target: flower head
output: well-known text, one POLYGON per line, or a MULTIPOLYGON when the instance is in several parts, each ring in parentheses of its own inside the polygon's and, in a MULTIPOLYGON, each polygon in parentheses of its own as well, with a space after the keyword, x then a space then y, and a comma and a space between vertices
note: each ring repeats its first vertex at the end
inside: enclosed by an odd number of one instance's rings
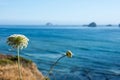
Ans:
POLYGON ((20 34, 14 34, 12 35, 7 38, 7 41, 8 45, 12 46, 14 48, 18 48, 19 46, 20 49, 25 48, 27 47, 29 39, 25 36, 20 34))
POLYGON ((72 53, 69 49, 66 53, 66 56, 69 58, 71 58, 73 54, 72 53))

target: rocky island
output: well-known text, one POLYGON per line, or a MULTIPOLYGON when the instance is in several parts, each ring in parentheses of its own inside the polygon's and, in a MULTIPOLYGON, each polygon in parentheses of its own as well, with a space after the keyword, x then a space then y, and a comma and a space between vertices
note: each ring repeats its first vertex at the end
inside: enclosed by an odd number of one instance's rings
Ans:
POLYGON ((88 27, 96 27, 98 25, 94 22, 93 22, 89 24, 88 27))
MULTIPOLYGON (((17 63, 17 56, 7 55, 0 54, 0 80, 19 80, 18 66, 17 63)), ((22 66, 21 65, 22 80, 43 80, 44 77, 43 76, 41 72, 40 73, 35 64, 36 63, 34 63, 30 60, 26 59, 22 57, 20 57, 21 62, 22 66)))
POLYGON ((49 22, 45 24, 47 25, 45 26, 52 26, 53 24, 49 22))
POLYGON ((111 24, 107 24, 109 25, 105 25, 108 26, 113 26, 111 24))

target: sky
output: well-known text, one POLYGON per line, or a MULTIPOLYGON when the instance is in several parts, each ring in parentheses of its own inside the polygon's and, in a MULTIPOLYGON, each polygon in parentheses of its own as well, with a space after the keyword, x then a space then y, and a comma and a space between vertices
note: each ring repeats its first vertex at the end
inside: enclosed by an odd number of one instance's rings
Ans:
POLYGON ((120 22, 120 0, 0 0, 0 24, 38 24, 36 25, 42 24, 46 24, 44 23, 50 22, 54 24, 70 24, 72 25, 77 24, 75 25, 87 24, 91 22, 95 22, 98 24, 119 24, 120 22))

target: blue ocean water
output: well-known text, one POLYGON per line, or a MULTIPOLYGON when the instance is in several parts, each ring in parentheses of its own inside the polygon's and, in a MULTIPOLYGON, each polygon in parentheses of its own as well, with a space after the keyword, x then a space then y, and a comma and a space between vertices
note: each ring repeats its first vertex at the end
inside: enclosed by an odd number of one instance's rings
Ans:
POLYGON ((12 26, 6 26, 4 29, 1 25, 0 32, 0 53, 16 55, 16 54, 15 50, 10 48, 6 43, 6 39, 9 35, 14 34, 23 34, 27 36, 30 39, 29 44, 27 48, 21 51, 20 55, 29 59, 32 59, 37 65, 40 71, 45 75, 49 69, 52 64, 68 50, 71 50, 74 54, 72 58, 67 58, 67 57, 61 60, 55 67, 52 74, 50 76, 51 80, 120 80, 120 28, 118 27, 104 27, 100 28, 96 27, 97 28, 92 28, 84 27, 86 28, 81 27, 77 27, 71 26, 66 28, 66 26, 60 27, 62 26, 57 27, 41 26, 42 27, 36 26, 38 27, 32 26, 13 26, 13 28, 10 27, 12 26))

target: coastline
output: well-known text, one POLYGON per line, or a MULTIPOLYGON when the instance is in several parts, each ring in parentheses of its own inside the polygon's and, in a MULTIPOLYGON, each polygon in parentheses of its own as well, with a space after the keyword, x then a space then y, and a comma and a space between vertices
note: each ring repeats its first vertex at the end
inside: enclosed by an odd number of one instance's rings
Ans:
MULTIPOLYGON (((0 54, 0 80, 18 80, 19 79, 18 68, 17 60, 16 56, 8 55, 0 54)), ((30 60, 26 59, 22 57, 20 58, 21 60, 21 64, 22 64, 21 68, 22 76, 23 79, 21 80, 43 80, 44 76, 42 74, 38 69, 35 63, 30 60)))

